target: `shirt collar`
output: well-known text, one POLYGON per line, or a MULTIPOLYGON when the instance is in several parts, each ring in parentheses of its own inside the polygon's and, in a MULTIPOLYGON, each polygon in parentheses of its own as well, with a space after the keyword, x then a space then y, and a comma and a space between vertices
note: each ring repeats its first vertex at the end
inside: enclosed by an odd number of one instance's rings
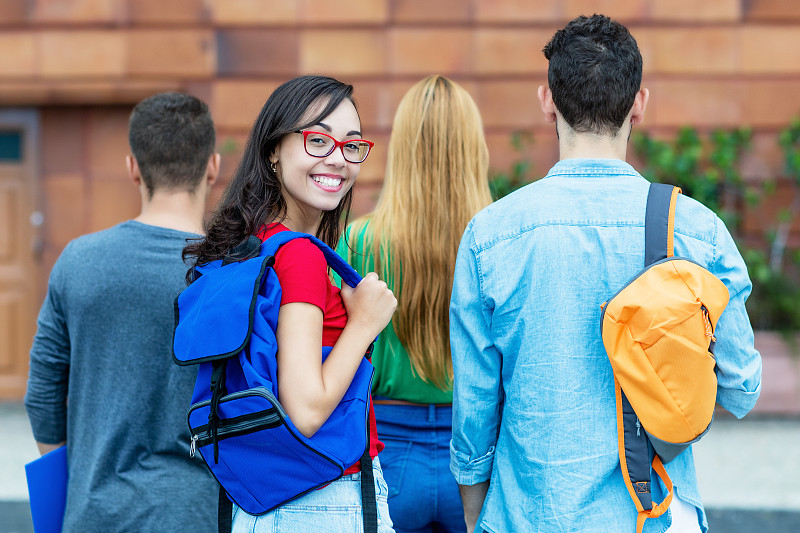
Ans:
POLYGON ((639 176, 641 175, 629 164, 623 160, 615 159, 575 158, 571 159, 560 160, 551 168, 546 177, 556 176, 582 178, 583 177, 607 177, 623 175, 639 176))

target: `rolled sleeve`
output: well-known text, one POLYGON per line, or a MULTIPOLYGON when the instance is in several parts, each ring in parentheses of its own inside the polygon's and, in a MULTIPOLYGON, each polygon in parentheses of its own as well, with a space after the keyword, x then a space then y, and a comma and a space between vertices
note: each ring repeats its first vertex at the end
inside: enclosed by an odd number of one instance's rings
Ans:
POLYGON ((491 309, 486 305, 482 294, 479 263, 476 256, 470 224, 463 236, 456 261, 454 281, 450 307, 451 350, 454 374, 453 419, 453 436, 451 442, 451 471, 459 485, 473 485, 490 479, 493 465, 494 452, 500 426, 503 397, 501 372, 502 368, 501 354, 494 345, 491 336, 491 309))
POLYGON ((717 240, 715 252, 715 260, 710 268, 711 272, 721 279, 728 289, 730 298, 728 305, 720 317, 715 332, 717 340, 715 350, 718 383, 717 402, 737 418, 742 418, 753 408, 760 394, 761 386, 761 356, 754 346, 754 335, 745 306, 745 302, 752 289, 746 266, 731 236, 721 220, 717 219, 717 240))

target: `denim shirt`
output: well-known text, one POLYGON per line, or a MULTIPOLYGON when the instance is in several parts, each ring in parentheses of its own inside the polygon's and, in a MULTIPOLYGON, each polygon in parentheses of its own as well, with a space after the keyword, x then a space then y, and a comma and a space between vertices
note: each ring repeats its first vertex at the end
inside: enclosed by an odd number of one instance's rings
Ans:
MULTIPOLYGON (((612 370, 600 336, 601 305, 644 267, 644 215, 649 182, 622 160, 574 159, 558 162, 544 178, 505 197, 478 213, 465 230, 458 253, 450 311, 452 355, 455 375, 451 471, 461 486, 491 481, 478 524, 488 532, 634 532, 637 513, 623 481, 618 454, 615 402, 612 370)), ((729 290, 730 302, 716 324, 717 403, 740 418, 754 406, 760 392, 761 358, 753 346, 753 333, 744 305, 751 288, 744 263, 726 227, 710 210, 688 197, 678 195, 675 224, 675 255, 691 258, 720 278, 729 290)), ((699 495, 691 447, 665 467, 675 485, 675 495, 696 508, 703 532, 708 526, 699 495)), ((645 521, 645 533, 665 532, 672 520, 671 513, 645 521)), ((653 500, 661 503, 666 492, 658 476, 652 476, 653 500)))

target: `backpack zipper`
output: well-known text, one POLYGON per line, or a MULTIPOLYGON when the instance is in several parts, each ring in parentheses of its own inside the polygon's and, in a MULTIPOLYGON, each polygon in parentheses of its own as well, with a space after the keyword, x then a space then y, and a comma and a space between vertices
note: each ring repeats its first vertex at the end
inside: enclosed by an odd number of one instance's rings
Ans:
POLYGON ((716 339, 713 333, 713 329, 710 320, 709 314, 707 308, 703 305, 701 305, 701 309, 705 325, 706 335, 713 343, 716 339))
MULTIPOLYGON (((219 439, 250 433, 263 428, 276 427, 281 424, 286 415, 272 392, 265 387, 258 387, 229 394, 219 400, 219 404, 224 404, 230 401, 245 397, 258 396, 264 398, 271 404, 269 408, 264 410, 218 421, 216 434, 219 439)), ((198 446, 202 447, 212 441, 212 435, 208 435, 208 424, 192 427, 190 422, 191 439, 190 444, 190 457, 194 457, 198 446)), ((189 413, 189 420, 194 410, 211 405, 211 400, 206 400, 193 406, 189 413)))
POLYGON ((634 283, 639 278, 648 270, 660 264, 676 260, 683 260, 694 264, 702 268, 707 270, 707 268, 696 261, 693 260, 686 257, 678 256, 671 256, 657 261, 647 266, 640 270, 631 278, 618 290, 604 302, 600 305, 601 309, 600 325, 602 334, 602 326, 607 308, 607 304, 612 300, 630 285, 634 283))
MULTIPOLYGON (((273 409, 269 409, 261 412, 251 413, 230 419, 221 420, 217 432, 217 440, 223 440, 232 437, 243 435, 262 429, 268 429, 281 425, 282 419, 278 413, 273 409)), ((190 457, 194 457, 197 447, 202 447, 212 443, 212 437, 208 431, 208 425, 203 425, 194 430, 198 432, 192 435, 190 445, 190 457)))

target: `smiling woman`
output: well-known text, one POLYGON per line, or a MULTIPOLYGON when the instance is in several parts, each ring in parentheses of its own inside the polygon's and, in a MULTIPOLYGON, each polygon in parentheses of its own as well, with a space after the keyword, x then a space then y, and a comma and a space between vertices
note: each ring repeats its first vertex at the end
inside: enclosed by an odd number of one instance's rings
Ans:
MULTIPOLYGON (((335 246, 349 211, 353 184, 373 144, 361 138, 361 122, 352 97, 352 87, 329 77, 305 76, 283 83, 267 100, 254 124, 241 161, 207 228, 207 237, 185 247, 184 257, 195 257, 195 266, 230 257, 232 249, 246 242, 252 234, 263 240, 287 230, 312 234, 330 246, 335 246)), ((296 239, 284 244, 275 255, 274 270, 282 290, 276 331, 279 401, 299 432, 310 438, 325 423, 342 400, 370 344, 389 321, 397 303, 391 290, 371 272, 354 288, 345 286, 340 290, 330 282, 324 253, 307 239, 296 239), (321 359, 322 347, 331 347, 327 358, 321 359)), ((234 505, 232 530, 256 532, 314 530, 322 523, 327 530, 352 532, 364 517, 358 480, 362 473, 359 463, 347 468, 343 477, 318 490, 284 504, 266 514, 253 517, 234 505), (342 512, 329 516, 328 507, 333 505, 342 512)), ((393 532, 387 505, 387 490, 376 455, 383 447, 375 430, 374 414, 370 408, 369 455, 374 459, 373 470, 378 516, 378 532, 393 532)), ((346 428, 341 439, 352 439, 346 428)))
MULTIPOLYGON (((369 146, 370 142, 360 139, 360 119, 352 101, 345 98, 331 112, 313 124, 314 128, 328 133, 306 129, 300 134, 291 134, 284 137, 270 156, 270 165, 275 168, 284 190, 284 197, 287 203, 286 224, 294 230, 309 233, 316 233, 322 212, 334 210, 345 196, 349 195, 353 184, 360 171, 360 163, 364 161, 369 151, 360 149, 359 145, 369 146), (339 141, 333 136, 339 136, 344 141, 339 141), (363 158, 358 156, 363 151, 363 158)), ((320 113, 315 108, 309 113, 320 113)))

